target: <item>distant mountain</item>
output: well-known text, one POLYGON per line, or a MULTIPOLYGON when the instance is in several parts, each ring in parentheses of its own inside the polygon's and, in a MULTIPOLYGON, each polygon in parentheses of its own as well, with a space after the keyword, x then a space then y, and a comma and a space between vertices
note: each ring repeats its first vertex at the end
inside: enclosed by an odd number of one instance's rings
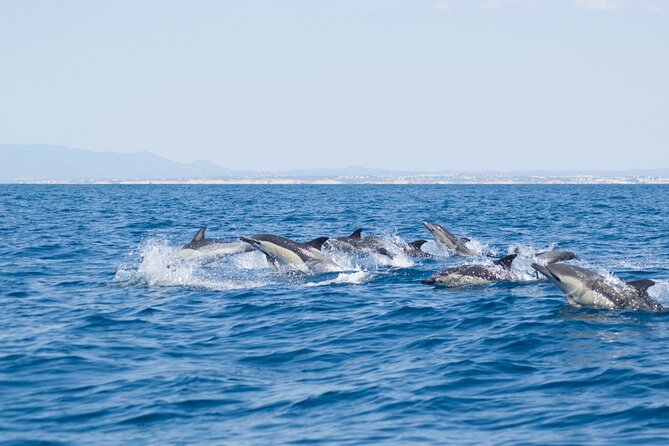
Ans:
POLYGON ((198 161, 190 163, 181 163, 164 158, 145 151, 127 154, 111 152, 98 152, 51 145, 18 145, 0 144, 0 182, 60 181, 153 180, 252 179, 256 180, 293 179, 307 182, 324 179, 336 179, 343 182, 356 182, 368 180, 423 182, 443 178, 453 181, 472 182, 509 179, 563 178, 592 176, 598 178, 645 177, 669 178, 669 169, 628 170, 624 171, 503 171, 467 172, 443 171, 393 171, 354 166, 343 168, 329 168, 290 170, 270 172, 248 171, 237 171, 225 168, 209 161, 198 161))
POLYGON ((60 146, 46 145, 16 145, 0 144, 0 181, 35 180, 63 180, 74 181, 119 179, 128 180, 209 178, 229 175, 232 171, 208 161, 198 161, 190 163, 180 163, 146 152, 125 154, 110 152, 96 152, 60 146))

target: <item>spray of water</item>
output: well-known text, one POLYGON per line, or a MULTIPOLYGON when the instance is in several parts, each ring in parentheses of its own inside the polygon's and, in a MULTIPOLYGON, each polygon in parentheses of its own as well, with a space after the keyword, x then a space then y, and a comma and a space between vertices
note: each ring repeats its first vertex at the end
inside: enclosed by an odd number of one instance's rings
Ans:
POLYGON ((267 285, 268 281, 253 275, 243 274, 243 269, 227 267, 234 262, 246 262, 250 269, 266 267, 266 261, 264 266, 260 266, 264 259, 255 253, 247 253, 234 256, 243 258, 232 261, 224 260, 205 266, 195 260, 181 259, 177 256, 179 248, 171 244, 164 237, 155 237, 146 240, 135 250, 130 253, 127 260, 118 267, 114 281, 120 285, 129 286, 135 285, 158 286, 179 286, 220 290, 226 290, 257 287, 267 285))
MULTIPOLYGON (((400 239, 388 237, 383 239, 384 247, 392 253, 392 257, 370 252, 363 252, 342 250, 335 246, 324 249, 324 254, 342 268, 336 271, 343 271, 333 279, 318 281, 305 281, 310 276, 296 271, 289 266, 278 264, 278 271, 271 270, 264 254, 257 251, 242 253, 223 258, 212 263, 204 263, 196 256, 185 258, 179 255, 179 245, 172 244, 166 237, 156 236, 147 239, 128 255, 128 259, 118 267, 114 281, 123 286, 173 286, 223 290, 251 288, 279 283, 294 286, 319 286, 339 284, 357 284, 367 282, 385 269, 409 267, 415 264, 406 255, 400 246, 404 242, 400 239)), ((333 271, 320 271, 316 268, 313 272, 319 274, 333 271)))

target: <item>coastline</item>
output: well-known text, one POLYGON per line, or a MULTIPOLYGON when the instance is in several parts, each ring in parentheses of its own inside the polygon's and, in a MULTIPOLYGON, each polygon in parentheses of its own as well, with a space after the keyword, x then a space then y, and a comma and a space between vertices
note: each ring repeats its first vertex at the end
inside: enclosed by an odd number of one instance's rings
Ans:
POLYGON ((22 179, 0 182, 4 184, 41 184, 64 185, 68 184, 79 185, 110 185, 115 184, 134 185, 144 185, 155 184, 176 185, 180 184, 189 185, 282 185, 308 184, 313 185, 341 185, 348 184, 427 185, 474 185, 479 184, 488 185, 559 184, 657 184, 669 184, 669 177, 608 177, 586 176, 542 177, 518 177, 457 175, 444 177, 428 176, 406 177, 323 177, 310 178, 290 177, 254 177, 163 179, 124 179, 86 180, 36 179, 22 179))

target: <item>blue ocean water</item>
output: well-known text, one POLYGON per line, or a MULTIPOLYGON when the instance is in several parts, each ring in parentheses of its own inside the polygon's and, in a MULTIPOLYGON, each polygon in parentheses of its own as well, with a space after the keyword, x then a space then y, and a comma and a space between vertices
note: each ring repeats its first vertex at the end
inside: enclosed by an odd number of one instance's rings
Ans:
MULTIPOLYGON (((478 260, 453 257, 434 259, 401 259, 388 265, 375 258, 337 258, 347 271, 313 276, 269 270, 261 254, 248 253, 203 266, 183 265, 167 268, 177 248, 191 239, 200 226, 207 225, 209 237, 225 238, 271 232, 300 240, 345 235, 359 227, 390 240, 431 239, 421 220, 435 221, 499 257, 515 249, 530 253, 554 247, 576 251, 582 265, 626 279, 653 278, 655 298, 669 302, 669 186, 520 185, 422 186, 405 185, 275 186, 123 185, 78 186, 2 185, 0 197, 0 442, 11 444, 379 444, 665 444, 669 439, 669 314, 572 308, 558 288, 527 273, 522 281, 465 289, 439 289, 419 282, 445 266, 478 260)), ((439 251, 432 241, 424 249, 439 251)))

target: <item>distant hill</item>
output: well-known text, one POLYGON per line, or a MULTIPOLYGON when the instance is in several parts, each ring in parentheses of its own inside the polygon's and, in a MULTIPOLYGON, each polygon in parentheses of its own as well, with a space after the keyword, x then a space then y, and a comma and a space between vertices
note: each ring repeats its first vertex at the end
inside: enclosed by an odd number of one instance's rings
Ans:
POLYGON ((568 178, 573 177, 620 178, 624 177, 669 178, 669 169, 628 170, 624 171, 506 171, 465 172, 445 171, 393 171, 354 166, 343 168, 327 168, 292 170, 270 172, 248 171, 237 171, 225 168, 209 161, 198 161, 190 163, 180 163, 145 151, 127 154, 111 152, 98 152, 53 145, 18 145, 0 144, 0 182, 62 181, 69 182, 103 181, 182 180, 240 179, 271 180, 294 179, 306 182, 331 179, 343 182, 357 182, 378 179, 383 182, 402 181, 422 183, 446 178, 452 182, 481 182, 511 179, 515 181, 526 179, 531 182, 542 182, 541 178, 568 178))
POLYGON ((219 177, 229 175, 232 171, 208 161, 198 161, 190 163, 181 163, 164 158, 145 151, 127 154, 108 152, 97 152, 53 145, 18 145, 0 144, 0 181, 35 180, 65 180, 74 181, 120 179, 130 180, 206 178, 219 177))

